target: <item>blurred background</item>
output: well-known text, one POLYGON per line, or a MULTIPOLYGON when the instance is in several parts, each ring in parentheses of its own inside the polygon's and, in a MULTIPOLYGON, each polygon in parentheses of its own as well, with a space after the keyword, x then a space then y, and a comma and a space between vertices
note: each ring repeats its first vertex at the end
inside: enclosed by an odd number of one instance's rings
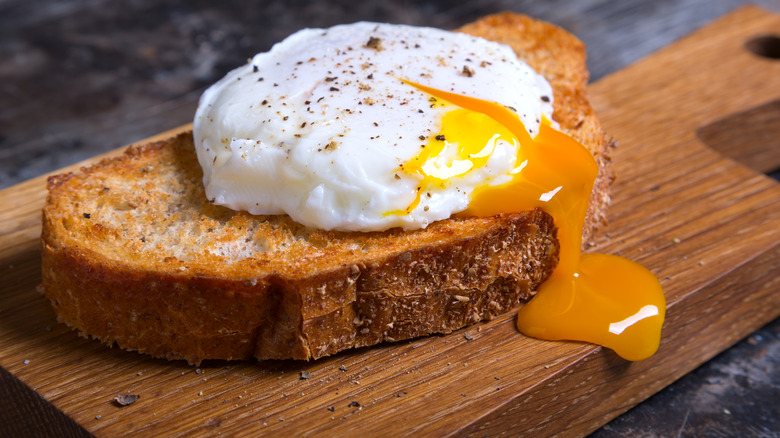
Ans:
MULTIPOLYGON (((280 0, 257 1, 225 0, 211 2, 200 0, 0 0, 0 189, 190 122, 202 90, 234 67, 298 29, 364 20, 402 23, 452 29, 484 15, 507 10, 521 12, 558 24, 587 43, 591 78, 595 81, 661 48, 747 2, 736 0, 634 0, 526 1, 492 0, 431 1, 326 0, 322 1, 280 0)), ((776 321, 596 432, 594 436, 780 436, 778 401, 780 397, 780 323, 776 321)), ((750 2, 780 14, 780 0, 761 0, 750 2)))
MULTIPOLYGON (((412 24, 452 29, 487 14, 507 10, 522 12, 558 24, 576 35, 588 45, 589 67, 594 81, 670 43, 746 2, 739 0, 625 0, 549 1, 474 0, 446 1, 333 0, 315 1, 293 0, 240 1, 164 0, 0 0, 0 188, 4 187, 189 122, 202 89, 257 52, 267 50, 275 42, 303 27, 325 27, 340 23, 364 20, 412 24)), ((779 0, 753 1, 769 10, 780 11, 779 0)))

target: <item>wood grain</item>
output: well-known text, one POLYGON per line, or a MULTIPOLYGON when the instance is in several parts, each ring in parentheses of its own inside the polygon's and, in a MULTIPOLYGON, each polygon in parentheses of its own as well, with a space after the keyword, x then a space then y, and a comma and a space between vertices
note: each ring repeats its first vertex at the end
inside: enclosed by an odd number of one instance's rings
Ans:
MULTIPOLYGON (((725 117, 699 129, 697 134, 701 141, 713 149, 741 163, 750 168, 763 173, 769 173, 780 170, 780 100, 775 100, 740 113, 725 117)), ((780 37, 777 42, 780 51, 780 37)))
POLYGON ((659 276, 667 294, 668 308, 661 349, 651 359, 631 364, 598 347, 574 342, 541 342, 517 334, 512 314, 452 334, 350 351, 315 362, 270 361, 261 363, 209 362, 196 369, 181 363, 152 359, 82 339, 57 322, 46 300, 34 290, 40 281, 39 231, 45 179, 41 177, 0 191, 0 273, 0 364, 96 436, 212 434, 249 435, 286 433, 301 436, 360 434, 451 435, 584 435, 633 406, 780 314, 780 185, 706 146, 696 134, 703 127, 780 99, 780 63, 751 54, 742 47, 747 38, 780 30, 780 17, 749 6, 735 12, 642 61, 599 81, 591 87, 592 101, 606 129, 620 141, 614 158, 619 175, 608 227, 598 237, 593 251, 621 254, 645 264, 659 276), (140 394, 137 402, 121 408, 111 401, 115 394, 140 394))
POLYGON ((22 383, 7 371, 0 367, 0 423, 4 425, 3 431, 7 436, 18 437, 32 437, 43 436, 67 438, 87 438, 92 436, 72 420, 66 417, 52 405, 44 400, 34 391, 22 383), (20 405, 26 409, 19 409, 20 405))

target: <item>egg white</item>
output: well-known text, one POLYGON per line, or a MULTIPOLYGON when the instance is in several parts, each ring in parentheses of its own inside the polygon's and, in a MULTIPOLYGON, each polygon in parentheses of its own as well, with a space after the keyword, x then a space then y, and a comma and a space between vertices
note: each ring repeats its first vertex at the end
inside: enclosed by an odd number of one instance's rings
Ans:
POLYGON ((430 96, 400 80, 404 79, 441 90, 495 102, 513 108, 533 138, 537 132, 543 115, 552 120, 552 89, 547 81, 515 56, 509 47, 472 36, 430 28, 361 22, 327 29, 303 29, 233 71, 204 92, 194 119, 194 138, 208 198, 214 203, 254 214, 286 214, 305 226, 331 230, 372 231, 392 228, 417 229, 467 208, 471 192, 481 185, 502 183, 516 166, 516 146, 499 139, 486 165, 449 179, 446 184, 424 187, 420 202, 410 213, 398 214, 414 202, 421 177, 401 170, 441 128, 440 117, 454 106, 433 105, 430 96))

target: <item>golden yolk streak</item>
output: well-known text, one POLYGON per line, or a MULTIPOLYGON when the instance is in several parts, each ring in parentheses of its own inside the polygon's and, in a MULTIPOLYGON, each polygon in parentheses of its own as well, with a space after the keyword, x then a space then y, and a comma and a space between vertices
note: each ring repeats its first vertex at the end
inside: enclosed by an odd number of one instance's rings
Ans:
POLYGON ((516 140, 512 132, 485 114, 467 109, 460 108, 448 111, 442 118, 442 129, 439 135, 431 137, 417 156, 403 166, 402 170, 408 173, 414 173, 422 176, 415 199, 406 209, 388 212, 387 214, 407 214, 419 205, 423 190, 432 185, 444 187, 452 177, 464 175, 472 169, 484 166, 489 159, 497 140, 503 140, 511 143, 516 140), (446 139, 457 139, 457 142, 451 142, 446 139))
POLYGON ((443 99, 462 108, 445 113, 442 122, 442 132, 446 141, 432 139, 418 156, 404 166, 404 171, 423 175, 415 202, 406 211, 411 211, 419 202, 420 192, 428 184, 444 184, 447 178, 439 178, 427 172, 425 165, 431 163, 444 149, 450 141, 457 142, 456 161, 470 161, 471 166, 462 173, 485 164, 487 156, 476 157, 490 139, 500 138, 518 144, 517 163, 525 163, 507 184, 481 186, 474 191, 468 209, 458 215, 486 216, 541 208, 552 216, 558 229, 557 235, 560 245, 559 262, 552 274, 538 289, 536 296, 519 310, 517 328, 526 335, 546 340, 571 340, 595 343, 612 349, 623 358, 634 361, 647 358, 657 351, 666 308, 664 293, 656 277, 643 266, 619 256, 603 254, 581 254, 582 232, 591 192, 599 168, 589 150, 574 139, 550 126, 550 122, 544 119, 537 137, 532 138, 517 115, 502 105, 429 87, 403 80, 408 84, 439 99, 443 99))

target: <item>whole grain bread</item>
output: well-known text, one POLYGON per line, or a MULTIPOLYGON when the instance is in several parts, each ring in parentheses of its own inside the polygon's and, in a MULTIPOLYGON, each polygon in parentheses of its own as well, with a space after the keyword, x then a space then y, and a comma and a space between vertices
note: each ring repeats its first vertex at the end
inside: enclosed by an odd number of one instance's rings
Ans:
MULTIPOLYGON (((316 359, 349 348, 452 331, 508 311, 533 294, 537 286, 548 277, 556 265, 559 249, 551 216, 540 210, 482 218, 450 218, 416 231, 393 230, 367 233, 322 231, 304 227, 283 216, 254 216, 208 203, 190 133, 166 141, 128 148, 122 156, 105 160, 80 172, 52 176, 48 182, 49 194, 43 212, 42 245, 43 291, 52 303, 60 321, 102 342, 154 356, 197 363, 205 359, 316 359)), ((459 30, 511 45, 520 57, 551 81, 555 96, 555 119, 565 131, 589 147, 601 166, 584 232, 586 238, 603 218, 609 200, 608 187, 611 181, 608 153, 610 145, 585 97, 587 76, 583 43, 558 27, 516 14, 498 14, 463 27, 459 30)))

